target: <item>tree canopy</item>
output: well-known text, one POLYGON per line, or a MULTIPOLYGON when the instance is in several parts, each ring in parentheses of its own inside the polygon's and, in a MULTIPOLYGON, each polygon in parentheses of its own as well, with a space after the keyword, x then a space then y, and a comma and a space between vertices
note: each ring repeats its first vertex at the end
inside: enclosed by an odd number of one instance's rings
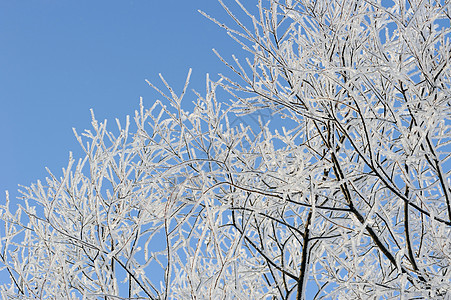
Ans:
POLYGON ((450 181, 451 27, 450 2, 427 0, 388 1, 374 0, 256 0, 246 6, 237 1, 240 17, 220 1, 232 20, 229 25, 202 13, 221 27, 248 53, 244 59, 219 57, 235 74, 216 81, 206 78, 206 91, 187 94, 190 72, 182 92, 174 91, 161 75, 166 91, 149 82, 163 97, 148 109, 141 103, 131 123, 129 118, 112 132, 92 115, 92 129, 75 135, 86 155, 78 160, 71 157, 60 179, 50 172, 47 180, 22 188, 23 197, 17 209, 11 209, 8 199, 0 208, 4 228, 1 238, 0 260, 11 281, 0 286, 2 299, 66 298, 143 299, 374 299, 412 298, 443 299, 451 296, 451 196, 450 181), (184 110, 181 103, 193 95, 195 105, 192 111, 184 110), (262 111, 272 113, 268 122, 257 118, 262 111), (245 123, 246 118, 261 120, 250 126, 245 123))

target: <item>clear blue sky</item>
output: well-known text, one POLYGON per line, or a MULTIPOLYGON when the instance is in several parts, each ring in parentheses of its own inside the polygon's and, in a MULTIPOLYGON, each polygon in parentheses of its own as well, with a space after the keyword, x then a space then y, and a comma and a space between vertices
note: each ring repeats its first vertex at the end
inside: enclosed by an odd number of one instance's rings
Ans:
POLYGON ((67 165, 69 151, 73 151, 76 158, 82 156, 81 150, 72 133, 72 126, 80 132, 90 127, 90 108, 94 109, 98 120, 108 119, 112 127, 116 117, 123 121, 128 113, 132 116, 139 103, 139 97, 143 95, 145 105, 150 106, 158 96, 145 82, 145 78, 159 84, 158 73, 162 73, 175 88, 181 90, 189 67, 193 68, 192 87, 203 92, 205 74, 210 73, 215 79, 217 73, 225 72, 226 68, 212 52, 212 48, 218 49, 228 57, 240 50, 224 31, 196 11, 200 9, 223 20, 231 21, 216 0, 113 0, 81 0, 77 1, 61 0, 0 0, 0 154, 0 201, 5 201, 4 191, 8 189, 13 199, 17 195, 17 184, 29 185, 39 179, 43 180, 47 175, 44 167, 48 167, 57 175, 61 175, 61 168, 67 165))

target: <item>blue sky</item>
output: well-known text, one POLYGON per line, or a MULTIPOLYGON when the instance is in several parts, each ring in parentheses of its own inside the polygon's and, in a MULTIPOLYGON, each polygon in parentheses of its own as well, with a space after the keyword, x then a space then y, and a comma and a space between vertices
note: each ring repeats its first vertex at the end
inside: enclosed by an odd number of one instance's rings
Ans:
POLYGON ((144 104, 150 106, 158 96, 146 83, 145 79, 159 84, 158 72, 162 74, 180 92, 189 68, 194 68, 190 87, 203 92, 206 72, 217 78, 216 74, 228 70, 214 54, 212 48, 219 49, 227 58, 241 48, 227 36, 226 32, 197 12, 199 8, 221 20, 230 21, 220 4, 213 0, 184 1, 180 0, 113 0, 80 1, 58 0, 0 0, 0 118, 0 199, 5 199, 4 191, 9 190, 11 198, 18 197, 17 184, 27 185, 47 177, 46 166, 57 175, 61 174, 61 168, 67 165, 69 151, 73 151, 76 158, 82 156, 81 149, 73 136, 72 126, 79 132, 90 127, 91 119, 89 109, 93 108, 98 120, 108 119, 112 125, 115 117, 124 120, 127 114, 132 115, 138 107, 140 96, 144 97, 144 104))

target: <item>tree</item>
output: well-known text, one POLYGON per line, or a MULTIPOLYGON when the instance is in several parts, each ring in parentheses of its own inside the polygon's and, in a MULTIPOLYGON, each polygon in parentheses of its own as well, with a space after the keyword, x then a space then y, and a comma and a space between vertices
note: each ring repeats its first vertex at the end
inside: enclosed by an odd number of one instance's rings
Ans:
POLYGON ((141 103, 131 126, 128 117, 124 128, 117 120, 118 134, 111 133, 92 116, 92 130, 76 136, 87 156, 77 162, 71 157, 61 179, 51 174, 45 183, 39 182, 23 189, 23 203, 16 209, 10 208, 9 199, 0 209, 5 230, 1 239, 0 259, 10 276, 10 283, 1 286, 2 298, 34 299, 38 298, 171 299, 301 299, 305 298, 374 299, 410 298, 445 299, 451 296, 451 244, 450 133, 451 76, 450 1, 416 0, 399 1, 361 0, 258 0, 255 14, 237 1, 244 18, 240 19, 220 1, 235 23, 233 28, 205 15, 224 28, 250 55, 243 65, 235 56, 230 63, 217 54, 236 73, 234 78, 224 76, 218 81, 207 80, 205 96, 198 93, 193 111, 183 111, 181 103, 188 87, 189 73, 182 93, 178 96, 161 76, 168 94, 151 85, 167 99, 146 110, 141 103), (236 114, 245 119, 263 110, 272 112, 271 121, 254 126, 231 126, 236 114), (227 91, 232 99, 226 104, 219 100, 218 88, 227 91))

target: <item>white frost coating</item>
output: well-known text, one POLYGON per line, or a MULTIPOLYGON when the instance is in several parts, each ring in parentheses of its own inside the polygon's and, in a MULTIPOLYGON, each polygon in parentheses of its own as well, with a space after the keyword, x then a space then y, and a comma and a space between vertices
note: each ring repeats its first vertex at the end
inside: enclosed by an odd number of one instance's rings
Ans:
POLYGON ((451 133, 450 42, 451 29, 429 26, 440 19, 447 21, 450 4, 421 1, 395 1, 391 7, 383 7, 380 1, 340 0, 294 1, 256 1, 256 7, 235 3, 243 12, 234 13, 221 2, 236 24, 230 28, 216 21, 248 53, 248 57, 233 56, 230 63, 216 53, 236 74, 213 83, 207 76, 205 93, 188 94, 190 70, 182 92, 174 91, 161 75, 163 91, 151 83, 164 99, 145 109, 142 99, 134 117, 135 126, 117 121, 117 133, 107 131, 106 122, 97 121, 92 111, 92 129, 75 135, 86 155, 75 164, 72 156, 60 179, 51 173, 46 181, 22 188, 23 198, 16 210, 11 208, 8 193, 0 211, 3 228, 0 246, 0 267, 11 274, 10 282, 0 284, 1 299, 74 298, 108 298, 122 297, 156 299, 313 299, 316 293, 317 299, 393 299, 403 298, 444 299, 451 297, 451 199, 449 162, 451 133), (193 111, 182 110, 182 99, 195 98, 193 111), (230 103, 219 103, 218 87, 229 93, 230 103))

